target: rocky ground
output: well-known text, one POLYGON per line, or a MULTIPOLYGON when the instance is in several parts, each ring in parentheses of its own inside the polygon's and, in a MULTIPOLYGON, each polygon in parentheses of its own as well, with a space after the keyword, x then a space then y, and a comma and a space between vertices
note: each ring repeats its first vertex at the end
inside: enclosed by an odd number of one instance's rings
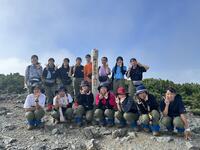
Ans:
POLYGON ((93 126, 84 126, 81 128, 76 127, 72 124, 61 124, 53 125, 51 117, 47 114, 44 119, 45 123, 45 128, 29 131, 27 131, 26 126, 26 122, 24 116, 23 103, 26 95, 18 95, 16 94, 11 96, 3 95, 0 96, 0 149, 13 150, 22 150, 26 149, 35 150, 44 150, 48 149, 57 150, 67 149, 82 150, 86 149, 91 150, 116 150, 120 149, 127 150, 141 150, 145 149, 152 150, 175 150, 200 149, 200 117, 194 116, 192 114, 188 114, 190 119, 193 136, 192 141, 186 141, 182 138, 175 136, 163 135, 159 137, 154 137, 150 134, 142 132, 137 133, 133 132, 129 128, 125 129, 118 129, 114 127, 112 128, 93 126))

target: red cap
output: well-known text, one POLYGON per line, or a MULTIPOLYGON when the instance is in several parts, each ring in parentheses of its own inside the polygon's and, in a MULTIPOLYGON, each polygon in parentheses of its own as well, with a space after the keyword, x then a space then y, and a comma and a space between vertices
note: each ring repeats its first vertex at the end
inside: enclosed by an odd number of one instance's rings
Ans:
POLYGON ((126 95, 127 93, 124 87, 119 87, 117 91, 117 94, 120 95, 126 95))

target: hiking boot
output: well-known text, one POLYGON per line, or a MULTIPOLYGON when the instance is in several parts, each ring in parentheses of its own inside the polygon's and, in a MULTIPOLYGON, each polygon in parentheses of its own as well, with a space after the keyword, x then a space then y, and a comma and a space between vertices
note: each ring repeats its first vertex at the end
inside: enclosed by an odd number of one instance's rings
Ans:
POLYGON ((75 122, 77 126, 77 127, 81 127, 82 125, 82 118, 80 117, 75 117, 75 122))
POLYGON ((32 125, 28 125, 27 128, 27 130, 33 130, 34 128, 34 126, 32 125))
POLYGON ((114 119, 108 119, 106 120, 107 126, 108 127, 113 127, 114 125, 114 119))

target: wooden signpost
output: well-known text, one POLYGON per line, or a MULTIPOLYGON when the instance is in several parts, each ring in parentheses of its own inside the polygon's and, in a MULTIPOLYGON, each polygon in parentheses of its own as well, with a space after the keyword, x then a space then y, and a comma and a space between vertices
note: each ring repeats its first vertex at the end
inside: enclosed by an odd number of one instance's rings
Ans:
POLYGON ((95 97, 96 95, 98 91, 99 90, 97 90, 99 85, 98 76, 98 49, 93 49, 91 53, 93 54, 91 54, 92 58, 92 92, 94 95, 95 97))

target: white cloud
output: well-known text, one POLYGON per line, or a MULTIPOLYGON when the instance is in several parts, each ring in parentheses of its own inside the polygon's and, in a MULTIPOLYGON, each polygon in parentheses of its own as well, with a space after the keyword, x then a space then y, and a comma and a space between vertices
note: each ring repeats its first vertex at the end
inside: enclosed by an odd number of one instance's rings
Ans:
MULTIPOLYGON (((19 72, 20 74, 24 75, 25 73, 26 65, 27 67, 30 63, 30 59, 31 58, 22 59, 14 57, 9 57, 11 58, 1 58, 0 61, 0 73, 2 74, 6 74, 19 72)), ((71 64, 72 66, 75 62, 76 56, 68 50, 64 49, 60 50, 58 50, 59 52, 59 54, 56 50, 55 52, 43 53, 42 55, 38 55, 39 57, 39 61, 42 65, 44 67, 50 57, 53 57, 55 60, 56 61, 55 64, 61 66, 62 64, 62 62, 65 57, 70 58, 71 62, 71 64)), ((32 54, 30 54, 30 57, 31 57, 32 54)))
POLYGON ((24 60, 17 58, 11 57, 13 58, 10 58, 0 59, 0 73, 3 74, 7 74, 19 72, 20 74, 24 74, 25 72, 25 68, 28 64, 29 63, 24 61, 24 60))

